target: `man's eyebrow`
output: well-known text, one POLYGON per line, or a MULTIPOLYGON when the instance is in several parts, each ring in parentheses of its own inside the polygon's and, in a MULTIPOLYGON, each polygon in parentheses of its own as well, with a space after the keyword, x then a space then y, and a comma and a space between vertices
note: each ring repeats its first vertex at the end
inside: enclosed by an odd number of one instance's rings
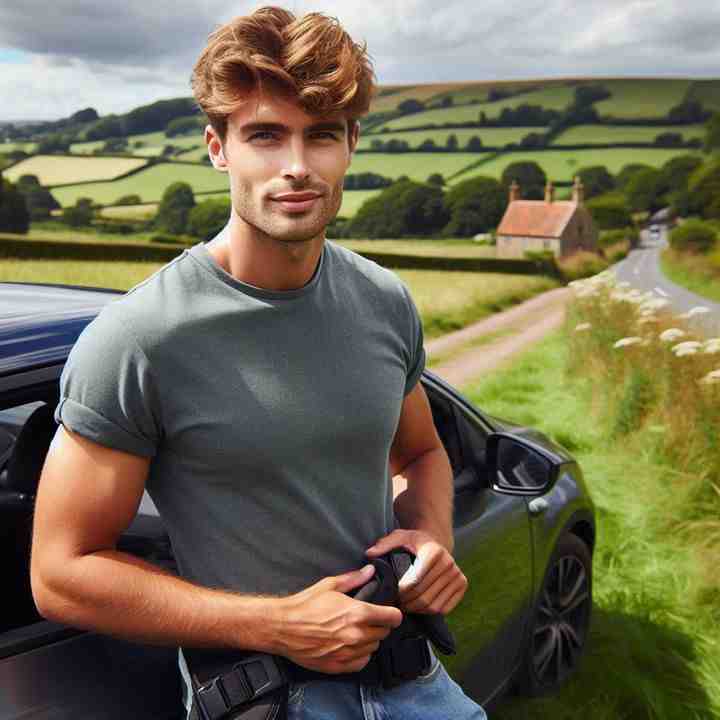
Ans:
POLYGON ((260 122, 244 124, 240 129, 242 135, 264 131, 285 132, 290 128, 280 123, 260 122))
POLYGON ((313 124, 307 129, 314 132, 318 131, 335 131, 344 132, 346 128, 346 124, 338 121, 327 121, 313 124))

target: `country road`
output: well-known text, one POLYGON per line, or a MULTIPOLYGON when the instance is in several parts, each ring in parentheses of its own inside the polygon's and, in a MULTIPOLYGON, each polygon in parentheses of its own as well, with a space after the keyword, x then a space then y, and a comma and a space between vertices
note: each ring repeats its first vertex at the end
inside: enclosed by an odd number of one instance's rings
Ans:
POLYGON ((625 281, 641 291, 651 291, 658 297, 663 297, 670 301, 674 314, 684 313, 694 306, 707 306, 711 312, 691 318, 688 321, 692 327, 705 334, 712 336, 720 335, 720 303, 702 297, 673 283, 662 274, 660 267, 660 252, 667 244, 667 229, 661 225, 661 234, 659 240, 652 240, 647 230, 641 231, 641 242, 639 247, 635 249, 623 260, 613 266, 618 281, 625 281))

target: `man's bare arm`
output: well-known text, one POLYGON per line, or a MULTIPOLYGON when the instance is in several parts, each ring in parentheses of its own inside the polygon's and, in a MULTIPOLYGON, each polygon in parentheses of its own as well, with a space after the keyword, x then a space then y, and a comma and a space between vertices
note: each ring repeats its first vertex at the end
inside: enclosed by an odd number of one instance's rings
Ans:
POLYGON ((363 668, 383 637, 403 619, 398 608, 377 606, 355 600, 344 593, 365 583, 373 573, 360 570, 325 578, 299 593, 282 598, 241 594, 201 587, 170 574, 160 568, 116 549, 118 538, 134 518, 141 500, 150 460, 105 447, 60 427, 43 468, 36 504, 31 561, 32 592, 40 613, 48 619, 140 642, 171 646, 237 648, 282 654, 307 667, 327 672, 347 672, 363 668))

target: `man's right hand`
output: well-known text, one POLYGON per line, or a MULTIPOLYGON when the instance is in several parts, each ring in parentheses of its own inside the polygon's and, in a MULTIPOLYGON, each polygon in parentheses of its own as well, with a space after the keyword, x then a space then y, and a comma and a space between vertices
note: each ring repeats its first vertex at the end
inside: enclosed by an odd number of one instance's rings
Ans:
POLYGON ((378 648, 380 641, 402 622, 402 613, 397 607, 377 605, 353 599, 345 593, 366 583, 376 571, 371 564, 359 570, 324 578, 301 592, 282 599, 280 607, 281 623, 278 653, 295 663, 312 670, 335 674, 359 671, 366 666, 373 652, 378 648))

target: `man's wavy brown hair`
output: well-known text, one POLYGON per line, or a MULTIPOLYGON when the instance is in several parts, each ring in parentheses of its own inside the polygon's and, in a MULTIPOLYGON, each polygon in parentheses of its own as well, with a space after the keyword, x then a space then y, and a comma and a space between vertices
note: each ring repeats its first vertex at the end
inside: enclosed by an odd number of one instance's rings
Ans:
POLYGON ((194 97, 224 144, 228 117, 242 102, 244 97, 256 89, 262 91, 265 85, 295 100, 308 114, 317 115, 342 110, 351 122, 366 114, 376 86, 374 72, 365 47, 354 42, 336 19, 320 13, 310 13, 298 18, 283 8, 266 6, 247 16, 236 17, 212 33, 193 70, 191 81, 194 97))

